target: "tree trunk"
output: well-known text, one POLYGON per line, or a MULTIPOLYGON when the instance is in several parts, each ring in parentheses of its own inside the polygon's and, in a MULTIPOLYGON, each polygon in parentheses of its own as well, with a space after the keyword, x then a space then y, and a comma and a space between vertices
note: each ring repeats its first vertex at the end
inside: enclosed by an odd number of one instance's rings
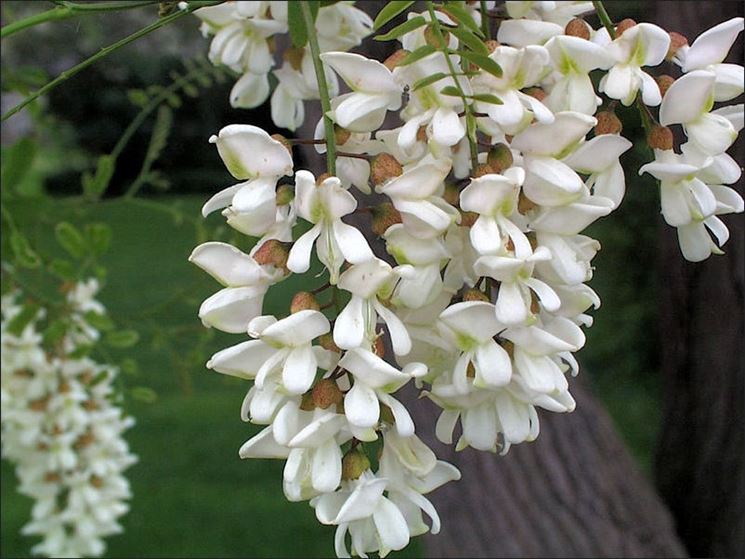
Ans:
MULTIPOLYGON (((657 484, 676 520, 679 534, 694 556, 732 557, 745 555, 745 361, 743 357, 745 284, 744 275, 745 230, 743 215, 724 217, 731 233, 725 256, 714 256, 702 263, 688 263, 681 257, 674 229, 663 228, 661 252, 661 288, 662 368, 664 379, 664 422, 655 464, 657 484)), ((656 19, 665 23, 666 28, 681 32, 691 39, 715 24, 743 14, 742 2, 711 2, 702 7, 700 3, 658 2, 656 19)), ((742 35, 730 53, 729 62, 743 64, 742 35)), ((742 165, 745 153, 742 136, 730 153, 742 165)), ((736 188, 743 194, 742 178, 736 188)))

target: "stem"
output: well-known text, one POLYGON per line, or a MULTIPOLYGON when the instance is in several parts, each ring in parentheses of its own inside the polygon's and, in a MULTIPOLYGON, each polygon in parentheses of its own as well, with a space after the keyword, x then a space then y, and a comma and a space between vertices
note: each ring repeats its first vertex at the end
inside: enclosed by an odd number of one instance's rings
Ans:
POLYGON ((56 78, 32 94, 28 96, 19 104, 4 114, 0 120, 3 121, 17 113, 29 104, 90 65, 126 45, 154 31, 171 23, 184 15, 192 12, 201 7, 222 3, 218 0, 208 1, 190 2, 187 10, 177 11, 149 25, 113 44, 103 48, 97 53, 70 69, 63 72, 56 78))
POLYGON ((602 0, 593 0, 592 3, 596 11, 601 22, 608 32, 611 39, 615 39, 616 37, 615 29, 611 20, 603 4, 602 0))
POLYGON ((466 120, 466 133, 469 143, 471 163, 471 167, 475 170, 478 165, 478 148, 476 142, 475 120, 465 94, 457 77, 459 73, 456 70, 450 57, 447 47, 447 42, 442 34, 441 27, 435 13, 434 6, 432 1, 428 1, 427 5, 430 16, 431 23, 438 43, 444 55, 455 86, 464 105, 464 112, 466 120))
POLYGON ((486 40, 490 40, 490 28, 488 16, 488 10, 487 5, 485 0, 480 0, 481 27, 483 33, 486 40))
POLYGON ((317 38, 313 17, 310 6, 308 2, 299 2, 303 16, 317 80, 320 99, 323 115, 324 127, 326 142, 327 172, 332 175, 336 176, 336 148, 334 126, 332 121, 328 114, 331 110, 330 99, 323 64, 320 58, 320 50, 317 38))
POLYGON ((4 38, 24 29, 51 21, 57 21, 71 18, 80 15, 84 15, 107 11, 115 11, 133 9, 148 5, 157 4, 157 0, 143 0, 139 1, 103 2, 92 4, 78 4, 70 2, 63 3, 52 9, 32 15, 17 21, 8 24, 2 27, 0 31, 0 38, 4 38))

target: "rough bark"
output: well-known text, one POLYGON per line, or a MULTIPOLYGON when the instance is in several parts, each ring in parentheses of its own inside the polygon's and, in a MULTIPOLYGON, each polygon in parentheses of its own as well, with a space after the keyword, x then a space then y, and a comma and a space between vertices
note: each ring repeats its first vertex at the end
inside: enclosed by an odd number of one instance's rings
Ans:
MULTIPOLYGON (((732 557, 745 555, 745 360, 743 356, 745 282, 744 278, 745 220, 740 215, 724 217, 732 237, 725 246, 726 256, 714 256, 702 263, 689 263, 682 260, 674 230, 666 226, 663 230, 661 248, 661 315, 664 388, 664 421, 655 464, 657 485, 675 517, 680 536, 693 556, 732 557)), ((691 39, 715 24, 743 14, 742 2, 708 2, 703 10, 701 3, 658 2, 656 19, 669 29, 681 32, 691 39)), ((729 151, 741 165, 745 159, 745 143, 741 137, 735 147, 729 151)), ((729 62, 743 64, 743 50, 741 37, 731 52, 729 62)), ((743 194, 743 179, 735 187, 743 194)))

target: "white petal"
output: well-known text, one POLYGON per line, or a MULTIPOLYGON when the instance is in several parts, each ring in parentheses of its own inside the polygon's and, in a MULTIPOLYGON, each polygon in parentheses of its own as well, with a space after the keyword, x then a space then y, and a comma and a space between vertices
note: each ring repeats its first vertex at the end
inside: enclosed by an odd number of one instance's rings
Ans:
POLYGON ((681 226, 677 230, 679 243, 683 255, 686 260, 693 262, 699 262, 705 260, 711 255, 713 243, 703 223, 691 223, 693 224, 681 226))
POLYGON ((258 434, 242 445, 239 451, 239 456, 244 459, 247 458, 287 458, 289 453, 289 449, 278 444, 274 439, 271 426, 264 429, 258 434))
POLYGON ((341 450, 336 441, 332 438, 315 450, 312 461, 312 485, 315 490, 322 493, 332 492, 338 487, 341 481, 342 467, 342 455, 341 450))
POLYGON ((732 45, 743 28, 743 17, 736 17, 715 26, 700 35, 693 43, 686 53, 683 69, 686 72, 721 62, 725 59, 732 45))
POLYGON ((353 295, 348 303, 337 318, 334 325, 333 336, 335 344, 342 349, 351 349, 361 346, 365 336, 365 318, 363 314, 363 306, 367 303, 360 297, 353 295))
POLYGON ((345 259, 352 264, 358 264, 364 262, 373 258, 373 254, 365 238, 358 229, 339 220, 333 221, 333 232, 340 249, 345 259))
POLYGON ((238 333, 245 332, 248 324, 253 318, 260 315, 264 296, 267 290, 267 285, 245 287, 229 287, 219 291, 204 301, 199 310, 199 317, 205 325, 214 327, 222 331, 230 333, 238 333))
POLYGON ((469 445, 478 450, 487 451, 493 450, 496 444, 497 435, 496 414, 494 407, 487 404, 482 404, 464 412, 462 419, 463 431, 464 436, 468 441, 469 445))
POLYGON ((271 138, 264 130, 252 125, 229 125, 220 130, 218 136, 214 136, 209 140, 216 144, 221 157, 226 166, 233 176, 239 179, 247 179, 259 176, 277 176, 288 175, 292 173, 292 159, 289 153, 282 143, 271 138))
POLYGON ((497 319, 501 322, 508 325, 515 324, 521 324, 527 319, 529 312, 529 303, 526 303, 523 292, 518 284, 513 282, 503 282, 500 286, 498 295, 495 307, 497 319))
POLYGON ((464 136, 466 132, 464 127, 456 111, 450 108, 439 107, 432 118, 433 134, 433 138, 437 143, 447 146, 452 146, 458 143, 464 136))
POLYGON ((341 508, 333 523, 351 522, 352 521, 366 518, 372 515, 379 505, 383 497, 382 493, 386 489, 387 480, 383 479, 374 479, 370 481, 362 483, 358 485, 341 508))
POLYGON ((296 347, 308 344, 317 337, 329 332, 330 326, 328 320, 321 312, 309 309, 305 309, 292 314, 281 320, 267 326, 261 333, 262 339, 267 342, 277 345, 296 347))
POLYGON ((383 498, 372 516, 381 544, 381 555, 383 555, 383 550, 400 550, 407 546, 409 542, 409 533, 407 524, 405 519, 398 508, 387 498, 383 498))
POLYGON ((248 109, 257 107, 265 102, 269 96, 270 88, 268 74, 258 74, 247 72, 234 84, 229 96, 231 106, 235 108, 243 108, 248 109))
POLYGON ((254 259, 230 244, 218 242, 208 242, 197 246, 189 257, 189 261, 197 265, 225 286, 243 286, 266 282, 268 275, 254 259))
POLYGON ((322 229, 322 224, 317 224, 294 242, 289 254, 287 264, 287 268, 293 272, 298 273, 306 273, 310 266, 310 260, 313 244, 320 234, 322 229))
POLYGON ((302 394, 309 390, 313 383, 315 377, 317 365, 311 345, 310 344, 293 349, 288 355, 283 368, 282 375, 282 384, 289 394, 302 394))
POLYGON ((716 76, 711 72, 701 70, 692 72, 677 79, 668 89, 662 101, 660 108, 660 123, 665 126, 678 123, 687 123, 695 120, 706 111, 711 101, 716 76))
POLYGON ((222 209, 230 205, 234 196, 246 183, 240 183, 222 190, 211 197, 204 205, 201 210, 203 217, 204 217, 217 210, 222 209))
POLYGON ((395 355, 402 356, 408 354, 411 350, 411 339, 407 330, 404 324, 393 311, 387 308, 376 299, 373 304, 375 309, 386 324, 390 335, 393 348, 395 355))
POLYGON ((476 376, 474 380, 474 386, 481 388, 494 388, 507 385, 510 381, 512 370, 510 358, 506 351, 493 340, 488 340, 486 343, 478 347, 476 351, 474 363, 476 371, 476 376))
POLYGON ((275 354, 277 350, 266 344, 260 340, 250 340, 222 350, 213 355, 207 363, 206 367, 221 373, 235 376, 246 379, 253 379, 261 366, 268 358, 275 354))

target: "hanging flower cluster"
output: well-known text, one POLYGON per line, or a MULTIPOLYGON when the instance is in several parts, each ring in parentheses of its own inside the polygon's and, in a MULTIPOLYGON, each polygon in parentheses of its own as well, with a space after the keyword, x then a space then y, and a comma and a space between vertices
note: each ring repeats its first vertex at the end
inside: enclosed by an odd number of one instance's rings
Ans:
POLYGON ((45 317, 42 309, 18 331, 14 331, 16 321, 24 310, 20 293, 15 291, 3 296, 0 330, 2 354, 0 397, 2 404, 2 456, 15 464, 19 492, 34 499, 31 521, 22 529, 24 534, 41 536, 43 540, 32 548, 33 553, 51 557, 101 556, 105 550, 104 537, 121 532, 117 519, 128 511, 127 501, 131 495, 128 481, 122 472, 137 460, 121 435, 134 423, 112 400, 117 369, 78 354, 99 338, 99 331, 86 320, 87 313, 104 314, 105 308, 94 298, 98 288, 97 280, 77 283, 68 291, 69 323, 64 336, 56 342, 56 351, 49 353, 42 347, 42 335, 36 326, 45 317))
MULTIPOLYGON (((250 339, 216 353, 206 365, 212 370, 253 381, 240 410, 243 420, 267 427, 240 447, 241 458, 285 458, 284 493, 292 501, 309 500, 320 523, 336 525, 336 553, 341 557, 402 549, 413 535, 439 530, 439 518, 425 494, 461 474, 436 456, 418 437, 406 407, 394 393, 411 382, 443 410, 434 428, 439 441, 505 454, 513 444, 534 440, 539 434, 538 408, 559 413, 575 409, 566 375, 579 372, 574 353, 586 343, 582 327, 593 324, 587 310, 600 306, 599 296, 587 285, 600 244, 582 231, 620 205, 627 187, 619 157, 631 147, 613 110, 618 102, 640 108, 657 161, 642 168, 661 179, 663 216, 678 229, 684 257, 697 261, 718 250, 705 227, 723 244, 728 231, 716 215, 743 211, 742 198, 729 186, 741 173, 726 151, 742 126, 742 105, 712 110, 712 104, 742 94, 742 67, 721 63, 743 24, 741 17, 713 28, 688 47, 682 37, 654 25, 628 20, 596 30, 578 16, 592 10, 591 2, 486 2, 499 24, 494 41, 477 3, 428 3, 425 13, 409 13, 406 21, 381 38, 398 40, 402 48, 383 62, 339 50, 307 52, 336 73, 350 92, 330 95, 313 141, 320 153, 327 152, 329 172, 318 177, 293 167, 292 142, 249 125, 229 125, 211 138, 230 173, 241 182, 216 194, 204 207, 204 215, 219 209, 233 228, 259 240, 248 254, 226 243, 210 242, 198 246, 189 259, 225 286, 202 304, 198 314, 205 325, 232 333, 246 333, 250 339), (284 318, 261 314, 267 289, 292 275, 310 272, 314 255, 328 275, 309 291, 296 293, 284 318), (668 59, 683 67, 683 78, 652 78, 646 71, 668 59), (689 140, 676 156, 668 124, 682 123, 689 140), (401 127, 381 130, 390 111, 399 111, 401 127), (385 356, 383 333, 388 334, 393 355, 385 356), (661 104, 658 123, 650 108, 661 104)), ((378 28, 412 3, 398 2, 385 7, 375 22, 378 28)))
MULTIPOLYGON (((204 36, 214 35, 208 55, 212 63, 226 66, 242 75, 230 92, 230 105, 236 108, 254 108, 265 102, 270 94, 269 73, 278 81, 271 96, 271 116, 276 126, 294 130, 304 121, 304 101, 319 99, 318 81, 314 72, 313 61, 308 48, 290 47, 284 51, 282 66, 274 71, 275 35, 288 32, 288 3, 284 1, 228 1, 215 6, 198 9, 195 13, 202 21, 201 29, 204 36)), ((373 22, 364 12, 354 7, 352 2, 335 2, 319 8, 315 29, 322 51, 345 51, 358 45, 370 33, 373 22)), ((334 76, 329 72, 325 77, 334 95, 339 90, 334 76)))

